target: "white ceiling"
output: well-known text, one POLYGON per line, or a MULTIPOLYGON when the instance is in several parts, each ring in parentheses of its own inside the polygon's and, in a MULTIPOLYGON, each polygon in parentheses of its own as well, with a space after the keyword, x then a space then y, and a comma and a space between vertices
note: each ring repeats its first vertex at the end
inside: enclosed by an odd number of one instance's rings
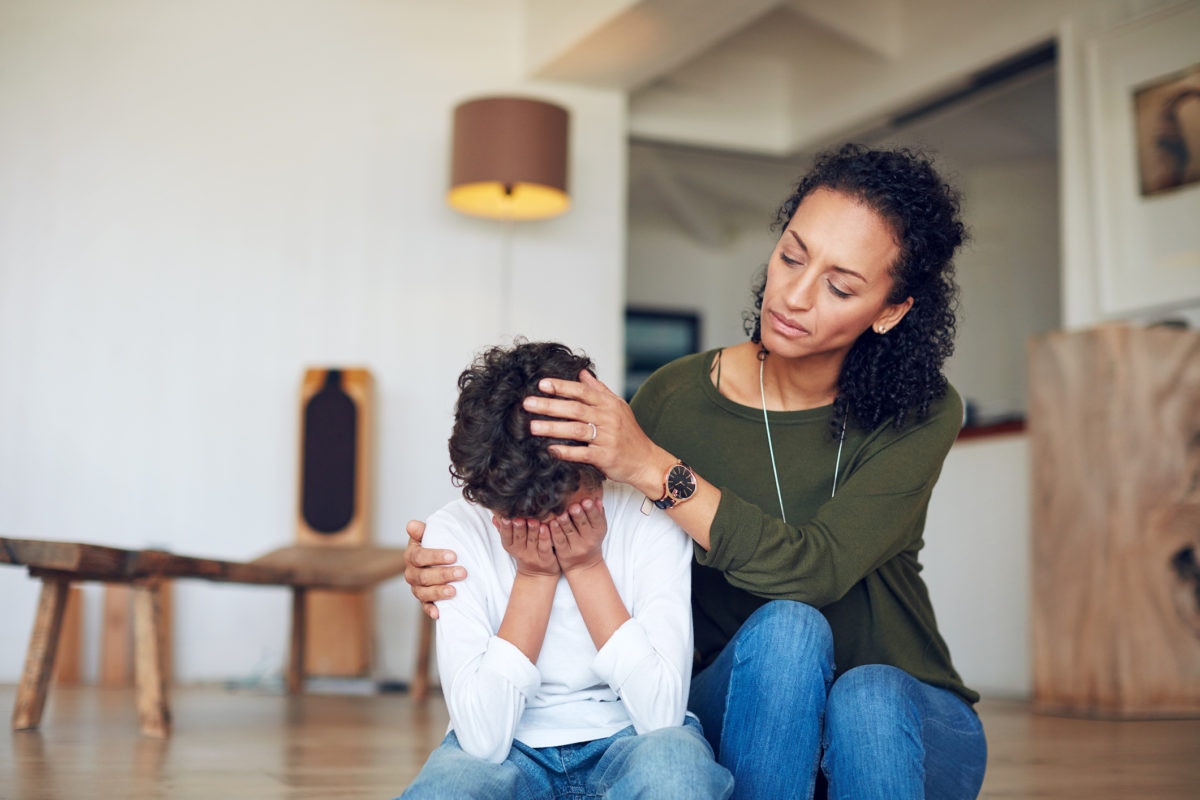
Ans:
POLYGON ((1053 156, 1057 150, 1056 73, 1051 62, 975 91, 972 87, 982 72, 1045 46, 1047 23, 1037 14, 1054 15, 1056 3, 1020 3, 1022 13, 1011 13, 991 0, 789 0, 527 0, 527 58, 532 76, 628 91, 631 146, 630 213, 659 213, 665 208, 692 232, 707 230, 720 241, 720 220, 739 214, 763 215, 762 180, 783 174, 781 192, 818 149, 849 137, 872 144, 918 144, 963 168, 980 163, 1053 156), (958 96, 962 97, 898 128, 890 123, 896 115, 958 96))
POLYGON ((962 88, 978 73, 1044 44, 1069 0, 999 4, 991 0, 595 0, 565 3, 560 0, 526 0, 526 57, 529 74, 538 78, 620 89, 629 93, 630 133, 635 139, 782 156, 875 127, 895 113, 962 88))

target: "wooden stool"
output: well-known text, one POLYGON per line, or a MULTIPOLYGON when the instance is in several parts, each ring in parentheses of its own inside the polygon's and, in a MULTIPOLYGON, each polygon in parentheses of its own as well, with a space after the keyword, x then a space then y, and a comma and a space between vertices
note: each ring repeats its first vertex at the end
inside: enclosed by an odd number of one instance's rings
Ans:
POLYGON ((159 550, 132 550, 82 543, 0 538, 0 562, 27 567, 30 575, 43 582, 13 715, 13 730, 33 729, 39 726, 53 670, 68 591, 73 582, 94 581, 131 584, 134 594, 135 690, 142 734, 164 738, 170 730, 170 712, 161 627, 162 623, 161 583, 166 579, 197 578, 217 582, 287 586, 292 588, 292 627, 286 682, 289 694, 302 691, 305 672, 304 634, 306 627, 305 598, 307 590, 364 591, 404 572, 404 549, 366 546, 334 548, 299 545, 277 549, 249 562, 235 562, 182 556, 159 550))

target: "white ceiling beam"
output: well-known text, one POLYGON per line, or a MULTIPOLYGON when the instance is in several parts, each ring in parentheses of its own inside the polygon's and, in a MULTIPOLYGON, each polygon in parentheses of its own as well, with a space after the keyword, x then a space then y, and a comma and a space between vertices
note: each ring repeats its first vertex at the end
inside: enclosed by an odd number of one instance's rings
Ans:
POLYGON ((595 30, 638 5, 641 0, 566 0, 524 0, 525 50, 525 64, 529 73, 565 53, 595 30))
MULTIPOLYGON (((973 73, 1045 43, 1060 31, 1064 15, 1086 0, 1051 0, 993 5, 991 0, 914 0, 879 8, 901 8, 909 44, 898 58, 885 58, 818 23, 795 7, 800 0, 790 1, 648 87, 630 94, 629 127, 633 135, 644 140, 781 156, 812 150, 872 132, 892 115, 962 86, 973 73)), ((844 0, 852 5, 875 0, 844 0)))
POLYGON ((840 0, 836 4, 825 0, 789 0, 788 6, 796 12, 836 34, 878 56, 890 59, 898 58, 903 54, 905 43, 904 31, 905 27, 904 0, 840 0))
POLYGON ((590 5, 560 0, 527 0, 527 53, 530 77, 571 82, 627 91, 637 89, 678 68, 782 3, 778 0, 642 0, 635 2, 604 0, 598 10, 574 14, 554 10, 552 6, 590 5))

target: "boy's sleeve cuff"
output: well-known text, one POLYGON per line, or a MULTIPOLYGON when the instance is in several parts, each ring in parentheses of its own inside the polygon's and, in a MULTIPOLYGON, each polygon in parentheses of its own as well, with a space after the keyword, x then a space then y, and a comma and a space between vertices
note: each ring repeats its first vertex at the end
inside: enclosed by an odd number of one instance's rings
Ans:
POLYGON ((491 636, 480 663, 480 667, 499 676, 510 683, 527 697, 532 696, 541 684, 541 676, 535 665, 513 644, 498 636, 491 636))

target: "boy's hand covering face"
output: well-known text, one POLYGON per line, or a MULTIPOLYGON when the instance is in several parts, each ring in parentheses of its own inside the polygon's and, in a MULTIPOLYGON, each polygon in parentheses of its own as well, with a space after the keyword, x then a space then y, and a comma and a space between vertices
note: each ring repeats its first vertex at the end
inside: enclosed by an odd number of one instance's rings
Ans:
POLYGON ((598 498, 589 497, 577 502, 570 503, 566 511, 549 521, 549 531, 559 565, 564 573, 590 566, 603 560, 601 545, 607 531, 607 524, 602 501, 598 498))
POLYGON ((508 519, 493 514, 492 521, 500 535, 503 548, 518 561, 518 571, 528 575, 554 576, 577 569, 585 568, 603 560, 601 545, 607 532, 607 522, 601 496, 581 490, 562 514, 550 517, 543 521, 525 518, 508 519))
POLYGON ((558 576, 561 571, 552 546, 551 535, 549 526, 536 520, 521 518, 508 519, 493 515, 492 522, 499 533, 504 550, 517 560, 518 572, 533 576, 558 576))

